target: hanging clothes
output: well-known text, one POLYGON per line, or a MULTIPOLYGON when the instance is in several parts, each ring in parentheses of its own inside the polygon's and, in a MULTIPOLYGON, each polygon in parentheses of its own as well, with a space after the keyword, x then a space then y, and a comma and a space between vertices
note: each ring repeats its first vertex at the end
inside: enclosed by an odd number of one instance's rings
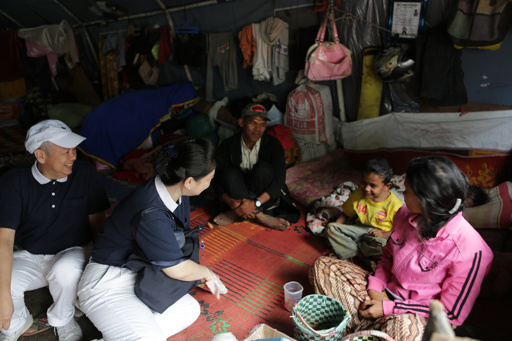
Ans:
POLYGON ((159 42, 158 61, 159 65, 164 65, 171 54, 172 50, 171 44, 172 36, 169 31, 169 26, 164 26, 162 27, 161 28, 161 33, 159 42))
POLYGON ((46 56, 47 60, 51 73, 52 77, 58 76, 57 75, 58 55, 50 50, 50 49, 46 47, 29 40, 27 40, 26 43, 27 56, 35 58, 43 56, 46 56))
POLYGON ((244 57, 243 66, 244 69, 248 67, 253 65, 255 55, 257 50, 256 41, 254 37, 253 29, 253 25, 249 24, 242 28, 238 35, 240 43, 240 48, 244 57))
POLYGON ((4 82, 17 80, 24 77, 24 70, 19 50, 18 35, 18 29, 13 29, 11 30, 0 30, 0 45, 3 51, 0 55, 0 81, 4 82))
POLYGON ((252 70, 253 78, 258 81, 270 81, 271 77, 271 72, 272 70, 270 66, 272 57, 271 50, 271 46, 262 38, 261 31, 261 23, 253 23, 253 32, 257 47, 252 70))
POLYGON ((439 106, 461 105, 467 103, 468 100, 466 88, 464 82, 464 74, 461 63, 461 50, 454 47, 445 27, 436 27, 419 36, 416 41, 416 52, 415 75, 414 82, 416 93, 419 97, 426 98, 430 105, 439 106))
POLYGON ((0 99, 3 99, 24 96, 26 92, 25 75, 19 50, 17 37, 18 31, 16 30, 0 30, 0 45, 3 46, 3 50, 0 56, 0 99))
POLYGON ((209 33, 207 37, 207 52, 208 56, 207 63, 207 75, 206 94, 207 100, 213 100, 213 68, 218 66, 224 85, 224 90, 226 94, 231 90, 238 88, 238 81, 236 57, 236 46, 233 37, 232 32, 228 32, 224 33, 209 33))
POLYGON ((257 46, 257 51, 253 68, 253 75, 255 80, 270 81, 271 78, 274 85, 282 84, 285 80, 286 73, 289 69, 289 59, 288 55, 289 31, 288 24, 284 21, 275 17, 270 17, 258 24, 253 24, 254 35, 257 46))
POLYGON ((285 81, 285 75, 289 68, 288 48, 289 38, 289 33, 288 24, 284 21, 276 17, 270 17, 262 22, 261 29, 262 38, 272 47, 272 72, 273 84, 277 85, 285 81))
POLYGON ((70 55, 70 68, 80 61, 79 55, 75 40, 73 29, 66 20, 64 20, 58 25, 46 25, 28 29, 20 29, 18 33, 19 37, 46 47, 50 50, 58 55, 69 53, 70 55))
POLYGON ((99 46, 99 56, 101 77, 103 92, 103 99, 106 100, 115 97, 119 95, 119 80, 117 60, 117 48, 110 50, 108 42, 112 41, 107 38, 101 36, 99 46))

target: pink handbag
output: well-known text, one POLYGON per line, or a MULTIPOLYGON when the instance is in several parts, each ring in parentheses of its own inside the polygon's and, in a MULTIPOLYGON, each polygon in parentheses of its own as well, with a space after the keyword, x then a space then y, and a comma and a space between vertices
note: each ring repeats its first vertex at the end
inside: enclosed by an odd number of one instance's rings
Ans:
POLYGON ((329 6, 328 12, 318 32, 315 44, 310 47, 306 55, 305 74, 310 80, 317 81, 342 79, 350 75, 352 70, 352 65, 351 52, 347 47, 340 43, 334 19, 333 6, 329 6), (327 26, 329 19, 333 27, 334 42, 324 41, 325 33, 327 26))

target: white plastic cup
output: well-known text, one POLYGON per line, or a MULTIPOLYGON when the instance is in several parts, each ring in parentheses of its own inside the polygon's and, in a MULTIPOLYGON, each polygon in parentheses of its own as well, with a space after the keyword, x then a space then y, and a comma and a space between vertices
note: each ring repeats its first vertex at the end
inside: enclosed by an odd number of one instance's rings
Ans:
POLYGON ((292 308, 301 300, 303 292, 303 288, 301 284, 295 281, 287 282, 284 286, 284 293, 285 301, 284 305, 285 307, 288 311, 292 311, 292 308))

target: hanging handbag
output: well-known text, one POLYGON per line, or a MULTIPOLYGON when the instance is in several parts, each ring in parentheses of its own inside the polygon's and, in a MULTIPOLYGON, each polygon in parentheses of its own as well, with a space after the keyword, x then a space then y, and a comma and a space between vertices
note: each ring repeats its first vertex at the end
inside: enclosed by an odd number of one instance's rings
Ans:
POLYGON ((334 19, 333 7, 330 6, 327 14, 318 32, 315 44, 310 47, 306 55, 305 74, 310 80, 317 81, 342 79, 350 75, 352 70, 352 65, 351 52, 347 47, 340 43, 334 19), (324 41, 325 33, 328 21, 332 23, 332 30, 334 37, 334 42, 328 41, 324 41))

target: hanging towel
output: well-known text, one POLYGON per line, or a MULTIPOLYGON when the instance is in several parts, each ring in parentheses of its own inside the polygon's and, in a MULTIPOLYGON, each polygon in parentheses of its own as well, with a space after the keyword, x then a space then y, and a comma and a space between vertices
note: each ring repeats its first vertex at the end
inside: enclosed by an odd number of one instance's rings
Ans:
POLYGON ((18 46, 17 36, 19 31, 16 28, 11 30, 0 30, 0 46, 2 46, 2 52, 0 55, 0 82, 10 82, 24 77, 23 66, 18 46))

